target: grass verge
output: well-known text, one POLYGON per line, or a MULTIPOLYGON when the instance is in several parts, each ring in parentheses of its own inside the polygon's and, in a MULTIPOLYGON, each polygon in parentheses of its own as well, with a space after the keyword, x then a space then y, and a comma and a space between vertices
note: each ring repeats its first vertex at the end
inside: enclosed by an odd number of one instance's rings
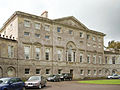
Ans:
POLYGON ((120 79, 114 79, 110 80, 93 80, 83 81, 79 81, 77 82, 81 83, 94 84, 120 84, 120 79))

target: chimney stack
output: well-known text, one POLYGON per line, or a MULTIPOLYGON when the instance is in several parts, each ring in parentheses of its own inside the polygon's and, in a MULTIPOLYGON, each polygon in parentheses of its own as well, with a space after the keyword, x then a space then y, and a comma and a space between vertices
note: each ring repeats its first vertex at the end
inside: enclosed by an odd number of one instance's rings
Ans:
POLYGON ((41 17, 48 18, 48 11, 44 11, 41 15, 41 17))

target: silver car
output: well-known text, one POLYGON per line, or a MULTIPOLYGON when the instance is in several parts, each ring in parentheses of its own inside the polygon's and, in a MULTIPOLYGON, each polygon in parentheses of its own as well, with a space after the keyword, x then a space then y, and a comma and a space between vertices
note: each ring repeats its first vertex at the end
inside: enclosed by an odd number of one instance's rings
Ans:
POLYGON ((106 77, 109 79, 120 79, 120 75, 114 74, 111 76, 106 77))
POLYGON ((25 83, 25 88, 41 88, 46 86, 46 78, 42 76, 31 76, 25 83))

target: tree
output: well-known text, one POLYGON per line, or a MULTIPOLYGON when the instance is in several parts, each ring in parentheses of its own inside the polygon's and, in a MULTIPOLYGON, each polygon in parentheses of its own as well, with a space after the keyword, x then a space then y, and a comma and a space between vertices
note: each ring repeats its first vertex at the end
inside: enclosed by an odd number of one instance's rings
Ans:
POLYGON ((107 46, 108 50, 110 48, 116 49, 116 50, 120 49, 120 42, 116 41, 116 42, 113 40, 108 42, 108 48, 107 46))

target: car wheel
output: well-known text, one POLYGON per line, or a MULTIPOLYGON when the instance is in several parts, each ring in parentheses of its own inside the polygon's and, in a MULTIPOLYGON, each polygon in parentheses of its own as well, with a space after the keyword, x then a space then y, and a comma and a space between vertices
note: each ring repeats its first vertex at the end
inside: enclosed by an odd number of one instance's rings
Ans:
POLYGON ((4 90, 9 90, 5 88, 4 90))
POLYGON ((44 87, 46 87, 46 83, 45 82, 44 87))
POLYGON ((41 83, 39 86, 39 89, 43 88, 42 87, 41 83))

